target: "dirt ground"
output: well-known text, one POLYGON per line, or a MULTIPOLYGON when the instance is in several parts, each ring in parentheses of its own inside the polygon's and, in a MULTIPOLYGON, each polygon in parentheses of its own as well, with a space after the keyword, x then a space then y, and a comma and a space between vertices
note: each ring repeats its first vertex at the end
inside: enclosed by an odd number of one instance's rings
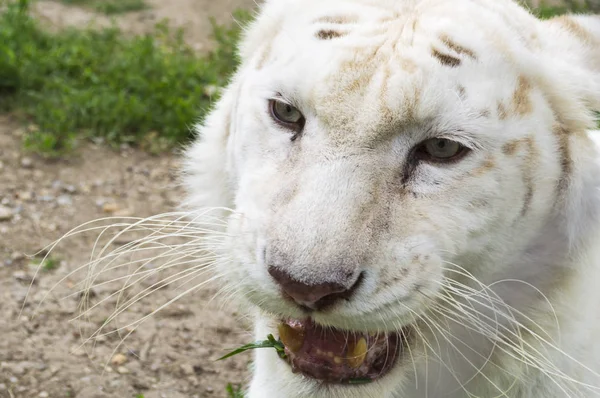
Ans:
POLYGON ((70 6, 54 0, 39 0, 34 7, 36 16, 53 28, 93 26, 108 26, 114 21, 125 32, 136 34, 151 31, 156 23, 168 18, 170 26, 177 28, 182 27, 186 30, 185 38, 192 47, 202 51, 211 48, 212 44, 210 39, 211 29, 209 18, 214 18, 217 23, 233 23, 232 11, 239 8, 250 9, 254 8, 263 0, 144 0, 149 7, 145 10, 123 14, 114 18, 98 14, 87 8, 70 6))
MULTIPOLYGON (((111 299, 93 311, 89 319, 79 323, 69 322, 78 315, 79 298, 76 293, 83 274, 68 276, 70 272, 88 261, 96 234, 91 233, 70 238, 51 253, 52 264, 37 275, 29 297, 25 300, 29 286, 37 268, 26 255, 33 254, 81 223, 106 216, 149 216, 173 210, 183 194, 175 179, 178 160, 176 155, 154 156, 126 148, 116 151, 92 144, 86 145, 73 156, 57 161, 47 161, 22 151, 22 127, 5 115, 0 120, 0 398, 33 397, 135 397, 142 393, 145 398, 169 397, 224 397, 227 383, 246 383, 250 354, 219 363, 214 361, 227 350, 249 341, 248 324, 233 306, 214 297, 219 291, 219 285, 208 285, 184 297, 140 326, 119 347, 120 335, 103 336, 82 348, 79 327, 83 325, 87 334, 102 325, 114 309, 115 299, 111 299), (38 307, 38 303, 52 289, 52 293, 38 307)), ((223 22, 231 18, 230 10, 240 6, 253 7, 253 0, 151 0, 152 9, 119 17, 119 23, 134 33, 146 30, 157 20, 167 16, 176 25, 189 27, 188 40, 199 49, 209 48, 207 16, 211 15, 223 22)), ((89 24, 93 16, 90 11, 45 1, 37 3, 37 13, 55 27, 89 24)), ((125 321, 140 319, 181 292, 182 288, 172 284, 153 293, 127 311, 125 321)), ((113 283, 93 288, 92 304, 116 290, 113 283)), ((142 287, 149 287, 164 275, 154 275, 142 287)), ((109 275, 114 278, 127 271, 121 270, 109 275)))

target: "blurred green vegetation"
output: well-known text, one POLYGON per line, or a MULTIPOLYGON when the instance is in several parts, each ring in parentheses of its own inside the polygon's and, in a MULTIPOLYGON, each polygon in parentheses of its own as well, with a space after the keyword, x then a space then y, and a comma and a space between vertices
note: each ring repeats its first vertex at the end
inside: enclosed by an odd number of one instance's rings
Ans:
POLYGON ((148 8, 144 0, 59 0, 68 5, 86 6, 96 11, 109 15, 124 13, 134 11, 138 11, 148 8))
MULTIPOLYGON (((46 32, 29 14, 29 0, 5 1, 0 16, 0 110, 10 112, 35 127, 28 129, 25 139, 26 148, 50 156, 59 156, 73 149, 79 139, 97 137, 112 145, 127 143, 140 145, 154 153, 173 147, 190 137, 190 126, 205 114, 218 95, 218 88, 224 86, 238 63, 234 47, 242 29, 236 24, 230 27, 219 26, 213 23, 216 48, 206 55, 198 55, 183 40, 182 31, 170 31, 163 22, 150 34, 132 37, 123 34, 116 28, 100 29, 68 29, 55 33, 46 32)), ((240 11, 235 13, 236 21, 249 21, 248 14, 240 11)))
MULTIPOLYGON (((118 28, 90 29, 68 29, 53 33, 43 29, 29 13, 30 0, 0 0, 0 111, 9 112, 28 125, 24 143, 26 148, 50 157, 68 153, 82 140, 92 138, 117 146, 125 143, 139 146, 151 152, 160 152, 174 147, 190 138, 190 126, 202 118, 219 95, 219 88, 225 85, 238 64, 235 49, 243 24, 251 20, 248 12, 237 11, 234 16, 239 23, 224 27, 213 22, 215 45, 213 52, 198 54, 184 42, 182 32, 168 29, 166 23, 159 23, 151 34, 139 36, 124 35, 118 28)), ((60 0, 69 3, 97 7, 115 4, 123 10, 144 6, 143 0, 60 0)), ((568 2, 566 7, 542 7, 534 11, 540 16, 546 18, 570 11, 582 12, 594 8, 589 6, 584 9, 568 2)))
POLYGON ((238 384, 236 385, 229 383, 226 388, 227 398, 244 398, 244 392, 243 394, 242 386, 238 384))
POLYGON ((587 13, 600 12, 600 1, 596 0, 563 0, 563 6, 553 6, 547 5, 547 2, 542 2, 541 6, 534 10, 534 13, 539 17, 543 19, 547 19, 567 13, 587 13))

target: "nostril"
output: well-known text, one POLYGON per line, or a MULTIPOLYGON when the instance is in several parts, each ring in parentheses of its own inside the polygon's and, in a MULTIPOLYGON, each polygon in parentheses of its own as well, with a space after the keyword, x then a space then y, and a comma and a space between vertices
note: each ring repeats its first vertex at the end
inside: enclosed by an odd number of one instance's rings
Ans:
POLYGON ((359 287, 362 283, 364 278, 364 273, 361 273, 356 281, 349 289, 345 289, 344 291, 331 294, 324 297, 319 300, 315 305, 316 308, 321 309, 328 307, 333 304, 337 301, 342 300, 348 300, 359 287))
POLYGON ((269 266, 268 270, 270 274, 278 283, 281 287, 284 293, 291 298, 298 304, 303 307, 314 310, 322 309, 341 299, 347 299, 357 289, 363 278, 362 273, 355 283, 349 289, 341 283, 332 282, 328 282, 313 284, 308 284, 297 280, 293 278, 287 273, 276 267, 269 266))

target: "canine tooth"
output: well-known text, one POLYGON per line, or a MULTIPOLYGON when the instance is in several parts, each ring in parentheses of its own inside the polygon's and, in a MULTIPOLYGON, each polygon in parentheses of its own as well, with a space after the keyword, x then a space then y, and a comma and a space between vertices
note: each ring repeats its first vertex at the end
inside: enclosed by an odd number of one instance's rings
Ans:
POLYGON ((280 324, 278 327, 279 336, 281 340, 285 347, 289 349, 293 353, 298 352, 302 347, 304 343, 305 336, 303 331, 295 329, 290 326, 286 324, 280 324))
POLYGON ((363 336, 359 341, 354 344, 349 346, 346 357, 349 365, 353 368, 357 368, 361 366, 364 361, 366 357, 367 351, 367 344, 366 340, 363 336))

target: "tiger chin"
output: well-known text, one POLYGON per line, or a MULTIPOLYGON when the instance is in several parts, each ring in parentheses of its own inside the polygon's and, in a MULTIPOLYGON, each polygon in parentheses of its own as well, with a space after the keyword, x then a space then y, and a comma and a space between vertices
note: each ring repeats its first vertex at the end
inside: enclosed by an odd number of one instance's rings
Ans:
POLYGON ((600 171, 594 110, 600 109, 600 18, 596 16, 565 16, 542 22, 510 0, 267 0, 247 30, 239 49, 241 65, 208 118, 197 128, 198 138, 185 152, 185 183, 189 193, 185 205, 188 209, 221 208, 228 223, 217 233, 228 237, 216 272, 227 277, 229 287, 254 318, 257 341, 271 333, 285 344, 285 356, 270 350, 257 350, 246 397, 480 397, 551 398, 600 396, 600 229, 600 171))

